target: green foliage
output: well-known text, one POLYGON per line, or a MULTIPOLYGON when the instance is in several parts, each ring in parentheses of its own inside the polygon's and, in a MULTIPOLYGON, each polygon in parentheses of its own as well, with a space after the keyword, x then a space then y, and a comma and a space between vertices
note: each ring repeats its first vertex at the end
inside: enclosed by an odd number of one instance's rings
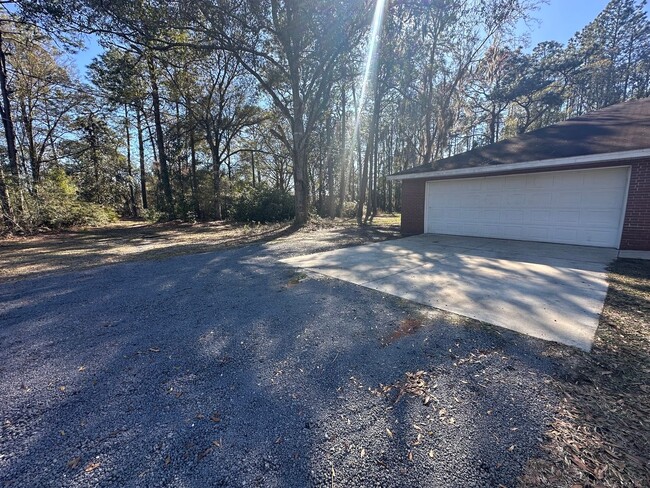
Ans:
POLYGON ((357 210, 357 203, 352 201, 347 201, 343 203, 341 210, 341 217, 346 218, 356 218, 357 210))
POLYGON ((35 193, 26 198, 25 211, 22 216, 23 225, 28 230, 46 227, 52 229, 58 229, 76 226, 93 226, 105 224, 117 220, 117 214, 113 209, 97 204, 79 200, 77 188, 72 179, 60 168, 53 168, 38 186, 35 193))
POLYGON ((276 189, 264 187, 242 192, 233 199, 232 206, 229 210, 229 217, 234 220, 244 222, 259 222, 263 223, 272 222, 285 221, 293 219, 295 214, 294 201, 293 195, 276 189))
POLYGON ((142 215, 144 219, 150 222, 158 223, 159 222, 163 222, 169 220, 166 214, 152 207, 147 208, 149 209, 144 210, 142 215))

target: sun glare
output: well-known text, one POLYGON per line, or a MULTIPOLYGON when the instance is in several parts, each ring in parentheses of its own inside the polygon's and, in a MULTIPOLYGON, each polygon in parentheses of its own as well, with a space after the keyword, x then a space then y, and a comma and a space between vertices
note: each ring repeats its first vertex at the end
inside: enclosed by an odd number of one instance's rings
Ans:
POLYGON ((386 0, 377 0, 373 17, 366 58, 361 87, 361 93, 358 101, 352 139, 350 144, 349 155, 353 154, 359 131, 360 124, 363 117, 363 111, 369 92, 374 88, 377 74, 377 56, 383 25, 383 20, 386 4, 386 0))

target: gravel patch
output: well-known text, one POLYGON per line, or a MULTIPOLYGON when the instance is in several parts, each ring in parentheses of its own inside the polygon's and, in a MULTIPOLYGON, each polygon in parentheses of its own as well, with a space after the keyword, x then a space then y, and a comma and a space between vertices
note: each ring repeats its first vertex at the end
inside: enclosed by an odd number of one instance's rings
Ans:
POLYGON ((412 486, 479 487, 515 485, 529 459, 539 456, 542 439, 560 400, 549 379, 557 373, 557 362, 545 355, 546 343, 333 279, 302 273, 278 262, 280 258, 390 237, 386 234, 349 229, 315 231, 237 249, 151 261, 119 264, 0 285, 0 486, 412 486))

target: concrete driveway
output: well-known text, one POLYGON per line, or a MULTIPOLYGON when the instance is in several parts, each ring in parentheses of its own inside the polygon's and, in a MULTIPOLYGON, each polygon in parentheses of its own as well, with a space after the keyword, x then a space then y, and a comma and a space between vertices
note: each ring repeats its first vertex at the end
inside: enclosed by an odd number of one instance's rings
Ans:
POLYGON ((419 303, 445 310, 539 338, 575 346, 584 350, 590 350, 607 292, 606 267, 618 254, 612 249, 493 239, 435 235, 421 235, 413 237, 286 259, 283 262, 419 303))

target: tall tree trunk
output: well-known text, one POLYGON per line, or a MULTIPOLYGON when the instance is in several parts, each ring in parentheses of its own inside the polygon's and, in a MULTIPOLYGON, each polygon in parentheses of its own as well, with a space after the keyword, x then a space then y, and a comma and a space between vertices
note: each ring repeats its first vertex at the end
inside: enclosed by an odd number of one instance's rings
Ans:
POLYGON ((340 159, 341 173, 339 193, 339 199, 336 214, 337 216, 341 217, 346 194, 346 184, 347 162, 346 139, 347 126, 346 125, 346 96, 345 87, 343 84, 341 91, 341 132, 340 139, 341 143, 340 152, 340 159))
POLYGON ((160 169, 160 174, 165 200, 165 209, 169 216, 175 218, 175 212, 171 185, 164 142, 164 135, 162 126, 159 91, 155 66, 152 58, 148 55, 147 62, 152 92, 152 97, 157 146, 158 150, 158 157, 160 169))
MULTIPOLYGON (((328 123, 327 128, 327 178, 328 200, 328 217, 333 218, 335 217, 336 203, 334 183, 334 170, 335 172, 334 163, 335 160, 331 141, 333 127, 328 123)), ((329 116, 328 121, 329 123, 329 116)))
POLYGON ((142 125, 142 116, 141 107, 136 107, 136 119, 138 138, 139 161, 140 165, 140 176, 141 194, 143 209, 148 209, 148 204, 146 182, 145 156, 144 147, 144 141, 142 125))
POLYGON ((137 216, 137 208, 135 196, 135 190, 133 182, 133 176, 131 156, 130 124, 129 121, 128 105, 126 103, 124 106, 125 120, 125 134, 126 138, 127 160, 127 170, 129 179, 128 186, 129 184, 130 210, 132 216, 137 216))
POLYGON ((369 137, 367 144, 366 151, 364 156, 363 165, 360 175, 359 184, 359 195, 357 207, 357 214, 356 219, 359 226, 363 224, 363 218, 364 206, 366 199, 366 195, 368 176, 368 171, 369 159, 372 147, 371 142, 371 137, 369 137))
POLYGON ((297 226, 302 226, 308 222, 309 216, 309 199, 310 195, 309 186, 308 156, 307 151, 307 140, 304 133, 304 125, 302 119, 303 116, 302 111, 301 104, 296 104, 301 108, 296 108, 293 131, 293 146, 292 150, 293 168, 294 191, 295 215, 294 224, 297 226))
POLYGON ((9 194, 5 182, 4 173, 0 166, 0 204, 2 212, 2 220, 5 228, 11 232, 14 228, 14 216, 12 206, 11 206, 9 194))
MULTIPOLYGON (((372 184, 372 180, 369 177, 369 167, 373 163, 377 133, 378 123, 380 108, 380 96, 379 91, 376 87, 373 108, 373 113, 369 133, 367 146, 363 165, 362 176, 360 182, 360 191, 359 204, 357 210, 357 223, 361 226, 363 217, 363 207, 366 202, 366 196, 369 183, 372 184)), ((367 223, 372 213, 372 195, 368 195, 366 215, 364 223, 367 223)))
POLYGON ((252 187, 256 189, 256 174, 255 159, 255 155, 254 151, 251 151, 251 160, 252 180, 252 187))
MULTIPOLYGON (((222 210, 221 187, 221 163, 218 144, 214 141, 219 141, 219 136, 212 139, 212 135, 209 133, 207 135, 208 141, 211 151, 213 166, 213 193, 215 217, 216 220, 222 220, 222 210)), ((208 127, 208 133, 211 130, 208 127)))
MULTIPOLYGON (((393 150, 394 136, 394 125, 391 123, 388 142, 387 147, 387 165, 388 163, 387 173, 388 175, 392 174, 393 170, 393 162, 394 154, 393 150)), ((394 209, 393 206, 393 184, 392 180, 387 180, 387 212, 392 214, 394 209)))
POLYGON ((98 150, 97 127, 94 117, 91 113, 88 120, 88 124, 86 128, 88 141, 90 148, 90 156, 93 169, 94 185, 94 198, 96 203, 103 203, 103 199, 101 196, 100 174, 99 169, 100 163, 98 150))
POLYGON ((16 137, 11 110, 10 96, 8 84, 6 56, 4 40, 0 30, 0 90, 2 98, 2 103, 0 107, 0 114, 2 117, 3 126, 5 134, 7 155, 10 170, 14 185, 18 186, 18 178, 19 174, 16 145, 16 137))
MULTIPOLYGON (((196 148, 195 133, 195 129, 193 125, 190 130, 190 146, 191 166, 191 170, 192 198, 194 211, 197 218, 202 219, 201 210, 199 201, 198 190, 198 182, 196 170, 197 170, 196 148)), ((190 121, 192 118, 190 115, 190 121)))
POLYGON ((33 120, 30 112, 27 111, 27 107, 24 100, 21 100, 19 104, 23 121, 23 124, 27 141, 27 145, 29 161, 32 177, 33 184, 35 190, 40 180, 40 163, 37 157, 36 145, 34 137, 33 124, 33 120))
POLYGON ((175 151, 174 157, 176 158, 178 166, 178 185, 179 185, 177 194, 178 196, 179 204, 183 218, 185 218, 187 211, 185 196, 185 188, 183 174, 183 164, 184 158, 182 157, 183 149, 180 145, 181 143, 181 132, 180 128, 181 124, 180 111, 180 104, 179 100, 175 100, 175 118, 176 116, 175 135, 178 151, 175 151))

